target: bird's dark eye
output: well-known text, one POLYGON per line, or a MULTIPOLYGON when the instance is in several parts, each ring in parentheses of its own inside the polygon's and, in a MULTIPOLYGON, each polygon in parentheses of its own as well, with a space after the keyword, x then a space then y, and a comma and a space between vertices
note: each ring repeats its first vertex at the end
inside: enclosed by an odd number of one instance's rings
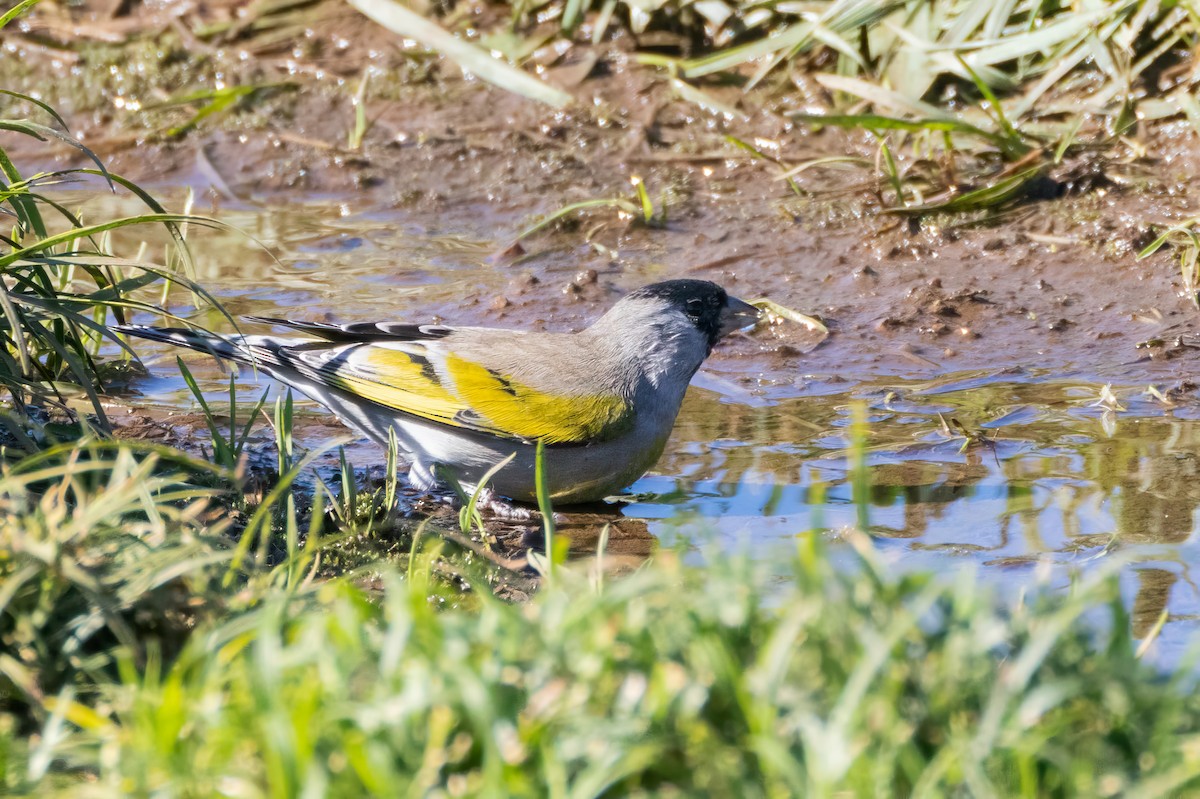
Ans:
POLYGON ((687 311, 690 316, 697 316, 703 311, 703 301, 698 298, 687 299, 686 306, 687 311))

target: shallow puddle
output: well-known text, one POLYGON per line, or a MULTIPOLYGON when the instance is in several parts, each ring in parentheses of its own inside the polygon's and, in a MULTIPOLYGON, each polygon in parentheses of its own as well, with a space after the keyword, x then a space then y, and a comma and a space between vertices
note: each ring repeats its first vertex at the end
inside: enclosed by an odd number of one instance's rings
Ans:
POLYGON ((1117 402, 1100 402, 1101 386, 1008 373, 984 377, 977 374, 949 376, 935 383, 867 382, 846 393, 784 400, 767 407, 747 408, 698 390, 685 407, 673 445, 654 475, 643 478, 632 490, 654 493, 629 505, 624 513, 653 520, 648 529, 663 541, 703 539, 714 532, 724 547, 778 551, 778 544, 815 530, 833 535, 864 520, 891 567, 942 570, 970 565, 986 580, 1017 591, 1038 578, 1065 585, 1071 570, 1053 567, 1101 568, 1122 558, 1121 579, 1136 637, 1144 637, 1167 614, 1160 645, 1177 658, 1200 619, 1200 594, 1191 565, 1200 561, 1194 537, 1200 505, 1200 411, 1194 402, 1170 407, 1136 389, 1115 390, 1117 402), (856 492, 850 450, 854 404, 868 407, 869 421, 865 458, 869 486, 856 492), (958 422, 971 436, 959 435, 958 422))
MULTIPOLYGON (((699 374, 658 468, 633 486, 619 513, 646 521, 649 532, 663 542, 708 542, 772 554, 814 530, 836 539, 840 530, 865 522, 892 568, 978 569, 982 577, 1016 593, 1038 578, 1065 585, 1073 567, 1091 570, 1125 558, 1120 577, 1136 636, 1145 637, 1167 614, 1157 652, 1175 660, 1200 620, 1200 596, 1190 564, 1200 562, 1195 540, 1200 502, 1200 407, 1193 393, 1158 398, 1138 387, 1117 385, 1109 392, 1091 375, 1064 379, 1062 371, 1000 368, 915 381, 890 373, 836 373, 833 365, 814 358, 811 373, 798 377, 795 365, 734 342, 734 355, 718 356, 699 374), (856 489, 850 452, 852 420, 858 404, 866 408, 866 488, 856 489)), ((329 203, 283 209, 222 211, 220 218, 273 248, 279 261, 248 245, 241 234, 209 231, 195 237, 197 279, 234 313, 339 321, 386 319, 572 329, 592 318, 616 296, 598 292, 574 302, 560 290, 577 270, 577 253, 563 246, 501 264, 493 256, 506 245, 497 229, 515 230, 513 219, 493 225, 484 215, 440 229, 408 223, 400 213, 357 215, 329 203), (494 301, 516 285, 534 286, 527 304, 510 309, 494 301)), ((134 381, 135 403, 168 408, 194 408, 168 348, 139 341, 153 376, 134 381)), ((223 380, 210 359, 195 357, 189 361, 218 406, 226 396, 223 380)), ((601 274, 601 281, 626 289, 660 277, 654 267, 601 274)), ((341 435, 330 425, 310 424, 303 445, 321 445, 341 435)), ((237 382, 248 404, 267 383, 246 372, 237 382)), ((379 457, 370 444, 361 441, 349 449, 364 465, 379 457)), ((209 310, 194 318, 216 330, 228 330, 228 322, 209 310)))

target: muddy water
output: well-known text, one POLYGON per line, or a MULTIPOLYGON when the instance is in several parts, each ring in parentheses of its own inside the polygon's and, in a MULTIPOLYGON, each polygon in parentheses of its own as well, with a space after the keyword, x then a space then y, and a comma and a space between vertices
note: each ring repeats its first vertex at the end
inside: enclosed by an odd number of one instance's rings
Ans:
MULTIPOLYGON (((843 529, 864 522, 893 568, 978 569, 983 578, 1015 593, 1039 579, 1065 585, 1073 569, 1101 568, 1123 558, 1120 577, 1136 636, 1143 637, 1167 614, 1157 653, 1176 658, 1200 620, 1200 594, 1192 567, 1200 558, 1195 541, 1200 503, 1200 404, 1191 390, 1160 398, 1146 393, 1141 371, 1123 383, 1114 364, 1051 366, 940 369, 926 359, 843 362, 836 317, 834 340, 805 354, 816 342, 775 345, 772 332, 732 341, 698 375, 665 456, 612 510, 631 521, 613 544, 633 561, 650 551, 654 541, 697 543, 697 558, 714 556, 702 543, 769 553, 815 531, 836 541, 843 529), (849 453, 853 412, 859 404, 867 409, 866 465, 870 488, 856 493, 849 453)), ((647 244, 642 265, 576 279, 581 247, 542 245, 538 254, 498 256, 513 220, 490 220, 483 208, 468 222, 414 221, 397 212, 360 213, 332 201, 283 208, 220 210, 219 218, 269 246, 276 257, 247 244, 241 232, 196 233, 197 278, 235 313, 340 320, 393 319, 575 329, 596 316, 620 291, 671 272, 654 259, 671 257, 647 244)), ((132 403, 164 413, 194 407, 173 363, 176 352, 141 342, 152 376, 134 381, 132 403)), ((314 406, 302 405, 301 443, 316 447, 345 435, 314 406)), ((224 379, 208 358, 190 359, 215 405, 224 400, 224 379)), ((212 311, 192 312, 180 292, 178 310, 217 330, 229 325, 212 311)), ((350 457, 365 466, 380 458, 371 443, 352 441, 350 457)), ((243 397, 257 396, 266 382, 246 373, 238 379, 243 397)), ((594 531, 583 531, 581 547, 593 546, 594 531)), ((96 212, 115 210, 103 199, 96 212)))

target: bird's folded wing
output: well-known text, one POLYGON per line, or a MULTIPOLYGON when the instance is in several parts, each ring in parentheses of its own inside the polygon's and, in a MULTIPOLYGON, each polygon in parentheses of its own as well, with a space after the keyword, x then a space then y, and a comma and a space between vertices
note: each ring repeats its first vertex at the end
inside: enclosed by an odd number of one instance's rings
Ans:
POLYGON ((620 395, 570 395, 546 393, 447 350, 431 351, 423 342, 340 345, 320 344, 289 347, 278 353, 313 379, 381 406, 444 425, 507 438, 530 441, 541 440, 548 444, 582 444, 608 440, 629 429, 633 420, 630 406, 620 395))

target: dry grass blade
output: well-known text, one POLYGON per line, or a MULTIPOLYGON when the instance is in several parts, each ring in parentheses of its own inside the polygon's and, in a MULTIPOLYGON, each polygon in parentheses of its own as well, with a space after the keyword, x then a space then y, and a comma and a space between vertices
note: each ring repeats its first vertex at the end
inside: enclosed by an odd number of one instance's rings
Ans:
POLYGON ((479 78, 507 90, 556 108, 566 107, 573 102, 572 96, 502 61, 496 59, 471 43, 461 40, 434 23, 393 0, 348 0, 354 7, 377 23, 399 35, 411 38, 449 58, 479 78))
POLYGON ((896 115, 907 115, 932 120, 951 122, 958 122, 952 113, 931 104, 879 86, 868 81, 841 75, 821 74, 814 77, 823 86, 831 91, 849 94, 869 102, 879 111, 896 115))
POLYGON ((750 303, 766 313, 768 323, 776 323, 780 321, 788 321, 802 326, 811 331, 818 332, 825 336, 829 335, 829 329, 821 320, 813 316, 807 315, 784 306, 768 298, 755 299, 750 303))
POLYGON ((774 180, 785 180, 793 178, 811 169, 817 168, 844 167, 871 167, 874 163, 868 159, 856 156, 830 156, 808 160, 790 168, 775 176, 774 180))
POLYGON ((549 227, 559 220, 567 217, 579 211, 595 208, 614 208, 623 213, 634 215, 641 213, 642 209, 636 204, 628 200, 617 198, 605 198, 581 201, 569 204, 555 211, 536 223, 530 226, 517 235, 516 240, 518 241, 533 235, 549 227))

